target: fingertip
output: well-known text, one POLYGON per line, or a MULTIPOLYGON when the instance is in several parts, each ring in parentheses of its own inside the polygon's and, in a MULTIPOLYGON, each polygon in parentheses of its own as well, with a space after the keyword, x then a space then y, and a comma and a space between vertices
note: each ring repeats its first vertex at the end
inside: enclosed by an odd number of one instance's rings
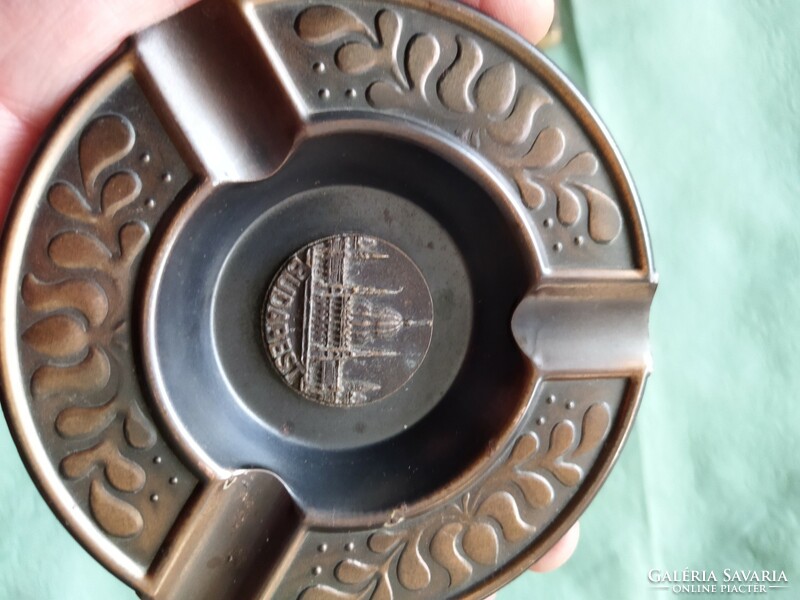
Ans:
POLYGON ((527 30, 522 33, 525 37, 534 43, 537 43, 545 37, 552 26, 555 14, 555 0, 527 0, 530 5, 527 30))
POLYGON ((506 25, 533 43, 539 42, 547 33, 553 21, 555 9, 554 0, 467 0, 467 3, 478 8, 484 13, 506 25))
POLYGON ((538 573, 545 573, 557 569, 567 562, 574 553, 577 547, 580 536, 580 527, 579 522, 576 522, 553 547, 532 566, 531 570, 538 573))

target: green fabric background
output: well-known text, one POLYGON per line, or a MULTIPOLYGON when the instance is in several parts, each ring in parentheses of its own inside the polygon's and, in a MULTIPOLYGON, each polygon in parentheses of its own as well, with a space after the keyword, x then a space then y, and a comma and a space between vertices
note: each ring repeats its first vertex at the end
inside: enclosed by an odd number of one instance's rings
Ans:
MULTIPOLYGON (((560 571, 546 575, 526 575, 499 594, 500 600, 583 598, 624 599, 663 598, 672 592, 648 591, 647 571, 651 569, 765 569, 786 571, 791 589, 771 593, 781 599, 800 598, 800 236, 800 2, 789 0, 574 0, 565 20, 567 41, 551 55, 573 76, 612 131, 636 180, 649 223, 660 282, 650 322, 655 366, 634 431, 618 465, 582 520, 583 538, 574 559, 560 571)), ((0 427, 0 600, 134 599, 134 595, 84 552, 55 519, 26 475, 4 424, 0 427)))

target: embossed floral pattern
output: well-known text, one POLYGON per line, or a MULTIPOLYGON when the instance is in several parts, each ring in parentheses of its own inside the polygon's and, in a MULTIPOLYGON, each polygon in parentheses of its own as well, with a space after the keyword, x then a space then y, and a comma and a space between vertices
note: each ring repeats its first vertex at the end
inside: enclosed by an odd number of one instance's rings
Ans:
POLYGON ((542 107, 552 103, 550 96, 539 86, 523 82, 517 67, 511 61, 489 62, 478 41, 467 35, 455 35, 457 50, 455 58, 445 58, 442 40, 427 32, 403 32, 403 17, 394 10, 384 9, 377 12, 373 26, 346 8, 322 5, 305 9, 297 18, 295 28, 299 38, 315 46, 334 45, 333 55, 337 69, 349 76, 370 76, 364 95, 372 107, 388 110, 399 109, 412 113, 423 111, 429 119, 444 123, 457 135, 502 167, 515 184, 525 205, 532 211, 540 210, 550 197, 556 202, 558 222, 568 229, 585 219, 590 239, 599 244, 611 244, 622 232, 622 215, 615 201, 592 182, 599 169, 598 158, 588 150, 566 157, 566 138, 563 129, 553 126, 538 130, 536 116, 542 107))
POLYGON ((448 588, 457 588, 469 580, 476 569, 497 564, 502 546, 521 544, 542 526, 540 511, 555 502, 557 485, 575 489, 586 475, 575 459, 599 448, 609 431, 611 420, 610 406, 604 402, 594 402, 583 411, 582 420, 562 419, 550 429, 546 445, 541 442, 539 434, 529 430, 519 436, 503 461, 474 491, 466 493, 433 516, 405 528, 390 525, 368 537, 369 558, 347 558, 338 562, 334 570, 334 578, 341 586, 319 584, 305 589, 300 596, 304 600, 365 599, 384 600, 396 597, 398 585, 407 592, 429 591, 434 565, 444 569, 450 578, 448 588))
POLYGON ((135 403, 120 396, 118 381, 123 372, 112 378, 115 367, 111 346, 127 344, 127 320, 111 308, 110 297, 118 297, 128 285, 132 264, 142 252, 149 237, 149 229, 142 221, 114 219, 120 211, 138 198, 142 187, 139 176, 133 171, 112 167, 131 152, 135 138, 133 127, 125 117, 104 114, 90 122, 79 139, 78 155, 81 179, 77 185, 63 179, 52 184, 47 195, 48 203, 73 227, 58 230, 49 241, 46 254, 63 277, 47 282, 33 273, 25 274, 20 292, 27 307, 40 317, 22 333, 22 341, 43 359, 31 376, 31 392, 36 402, 78 394, 82 397, 107 397, 103 403, 85 406, 70 401, 55 419, 55 431, 65 439, 84 440, 89 445, 62 458, 59 472, 69 481, 91 476, 89 507, 98 524, 110 535, 126 538, 140 534, 144 526, 143 517, 135 507, 110 491, 109 487, 121 495, 139 492, 145 486, 146 472, 104 434, 118 416, 122 418, 124 437, 131 448, 146 449, 155 445, 156 432, 135 403))

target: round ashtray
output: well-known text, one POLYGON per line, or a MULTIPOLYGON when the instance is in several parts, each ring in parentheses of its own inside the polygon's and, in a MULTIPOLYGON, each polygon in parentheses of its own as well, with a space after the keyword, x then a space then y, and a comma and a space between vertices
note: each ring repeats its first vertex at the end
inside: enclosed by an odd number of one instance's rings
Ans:
POLYGON ((482 597, 521 573, 567 530, 599 490, 629 431, 649 368, 648 315, 656 281, 643 217, 629 176, 605 129, 571 85, 527 43, 480 14, 455 3, 432 1, 314 3, 307 0, 229 3, 207 0, 133 37, 73 98, 49 133, 18 190, 2 243, 2 377, 6 415, 29 470, 60 520, 96 558, 146 598, 372 599, 482 597))

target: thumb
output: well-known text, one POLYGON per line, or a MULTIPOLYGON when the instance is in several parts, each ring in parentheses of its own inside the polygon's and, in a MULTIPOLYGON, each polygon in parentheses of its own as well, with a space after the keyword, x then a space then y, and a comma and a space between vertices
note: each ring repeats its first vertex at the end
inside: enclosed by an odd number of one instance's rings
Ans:
POLYGON ((554 18, 554 0, 461 0, 466 4, 483 12, 511 28, 531 42, 536 43, 542 39, 548 31, 554 18))

